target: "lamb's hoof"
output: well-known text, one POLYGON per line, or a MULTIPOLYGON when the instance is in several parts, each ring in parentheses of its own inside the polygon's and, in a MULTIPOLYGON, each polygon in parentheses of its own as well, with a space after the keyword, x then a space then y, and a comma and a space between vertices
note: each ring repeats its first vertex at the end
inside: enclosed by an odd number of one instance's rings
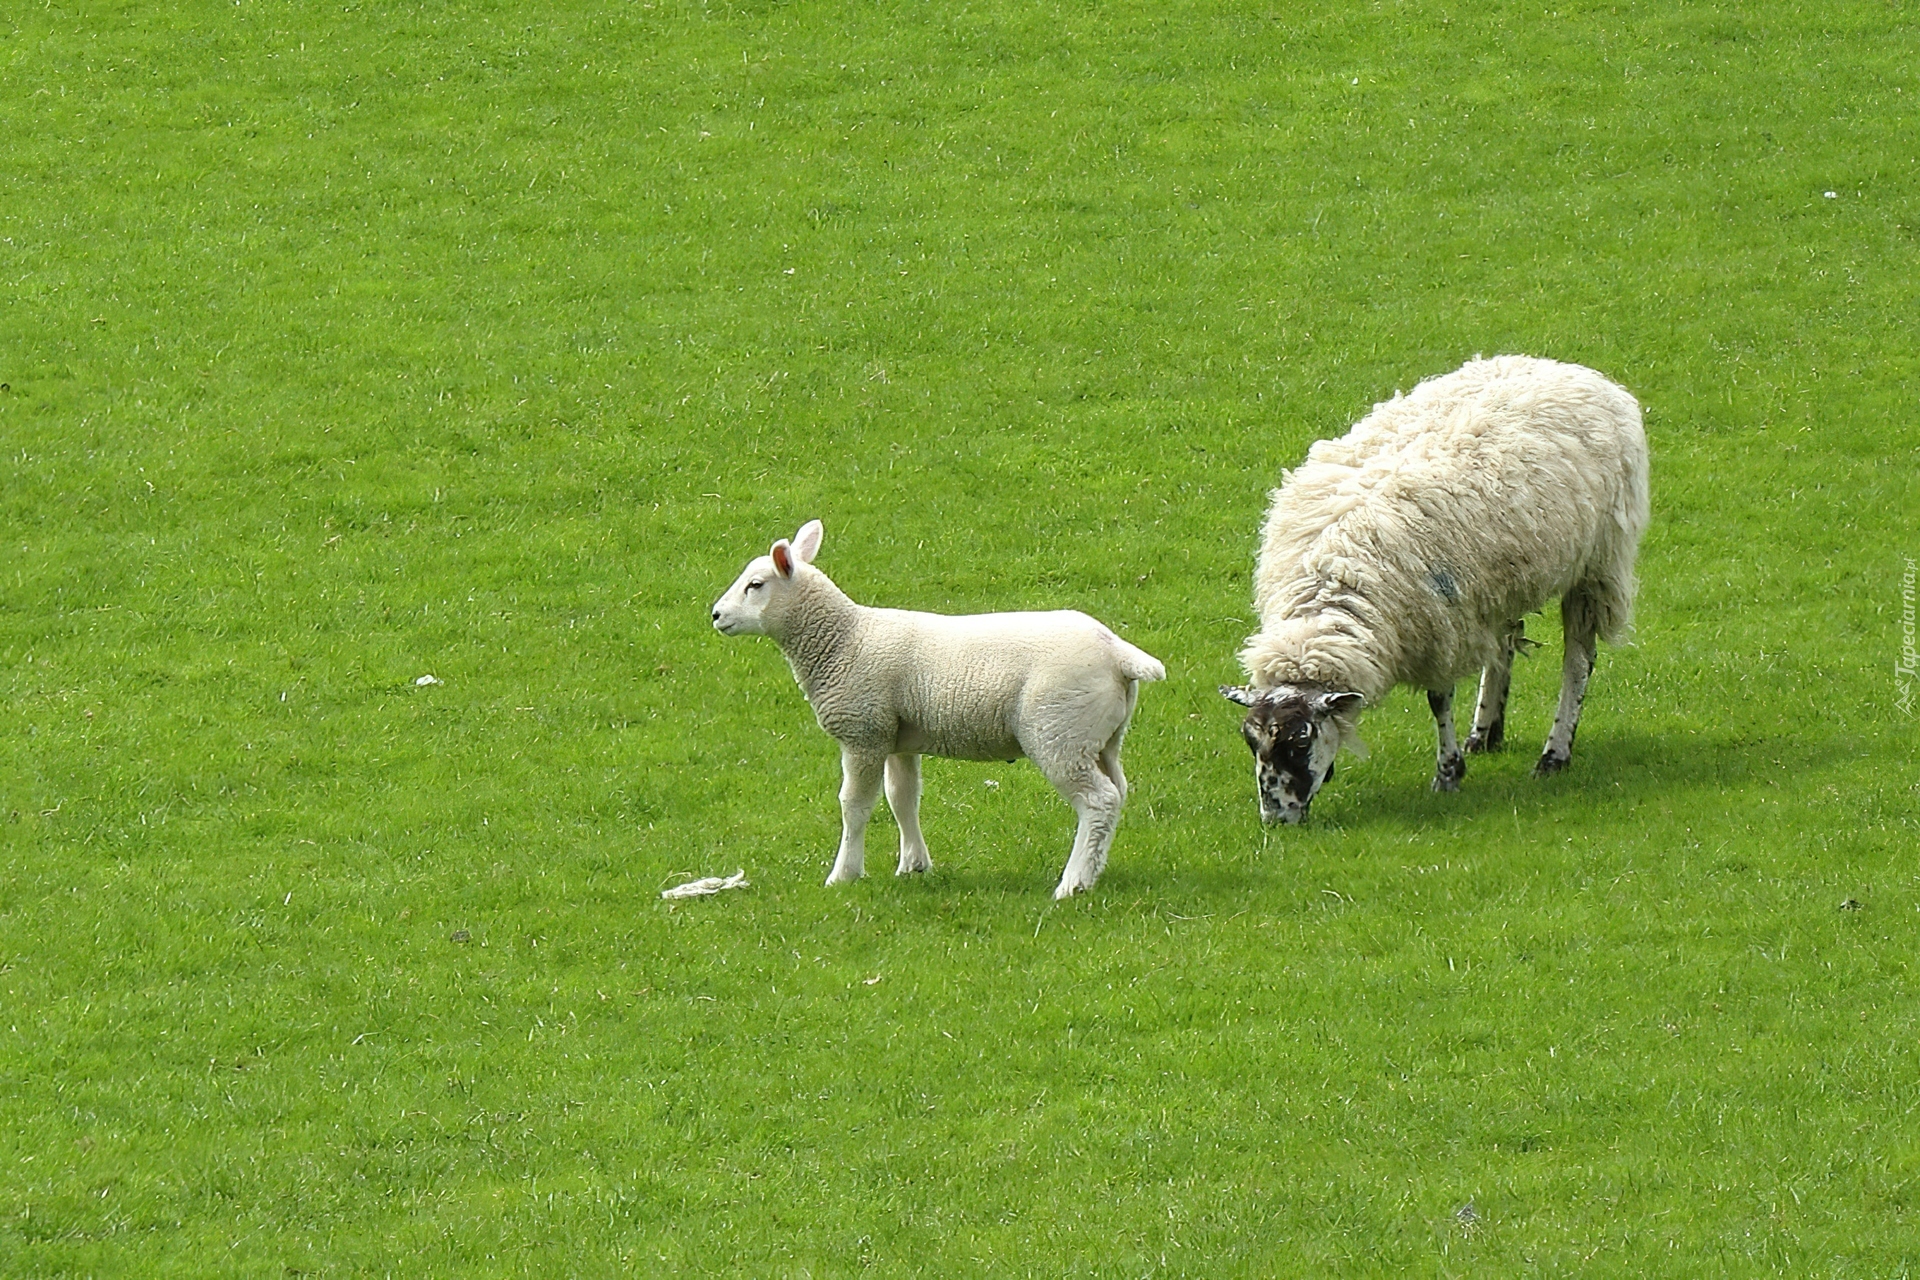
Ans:
POLYGON ((836 867, 829 875, 825 882, 827 887, 851 883, 862 877, 860 872, 848 872, 836 867))
POLYGON ((1432 790, 1436 792, 1457 792, 1460 788, 1460 783, 1466 772, 1465 759, 1456 755, 1440 763, 1431 784, 1432 790))
POLYGON ((1074 896, 1078 893, 1091 889, 1091 884, 1070 883, 1063 880, 1056 889, 1053 896, 1056 901, 1065 900, 1074 896))
POLYGON ((1540 758, 1532 771, 1534 777, 1546 777, 1558 773, 1566 768, 1570 761, 1570 754, 1557 754, 1547 751, 1540 758))
POLYGON ((897 867, 896 876, 902 876, 925 873, 931 870, 931 860, 922 860, 915 862, 903 862, 897 867))

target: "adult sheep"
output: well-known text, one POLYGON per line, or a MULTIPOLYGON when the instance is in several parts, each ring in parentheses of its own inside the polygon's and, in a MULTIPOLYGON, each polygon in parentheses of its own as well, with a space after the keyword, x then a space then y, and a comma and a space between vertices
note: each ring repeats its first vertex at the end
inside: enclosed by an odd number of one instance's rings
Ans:
POLYGON ((841 745, 843 832, 828 885, 850 881, 864 874, 864 830, 883 784, 901 836, 897 875, 928 870, 931 863, 918 820, 922 753, 971 760, 1031 759, 1079 815, 1078 831, 1055 898, 1091 888, 1103 870, 1127 790, 1119 754, 1141 682, 1165 679, 1163 665, 1082 612, 1066 611, 952 616, 857 605, 812 563, 823 540, 822 524, 815 519, 753 561, 712 608, 712 624, 725 635, 766 634, 777 642, 821 725, 841 745))
POLYGON ((1649 514, 1648 458, 1639 405, 1628 392, 1591 369, 1526 356, 1476 360, 1379 405, 1343 438, 1319 441, 1273 494, 1257 565, 1255 599, 1261 627, 1240 653, 1249 684, 1220 691, 1248 709, 1242 733, 1254 753, 1262 819, 1301 822, 1343 745, 1362 753, 1355 718, 1399 683, 1426 689, 1439 736, 1433 790, 1456 791, 1466 769, 1451 717, 1454 684, 1477 669, 1483 674, 1467 752, 1500 748, 1512 660, 1526 645, 1521 618, 1559 596, 1565 636, 1562 686, 1554 723, 1534 773, 1548 775, 1567 766, 1599 636, 1615 641, 1631 621, 1636 551, 1649 514))

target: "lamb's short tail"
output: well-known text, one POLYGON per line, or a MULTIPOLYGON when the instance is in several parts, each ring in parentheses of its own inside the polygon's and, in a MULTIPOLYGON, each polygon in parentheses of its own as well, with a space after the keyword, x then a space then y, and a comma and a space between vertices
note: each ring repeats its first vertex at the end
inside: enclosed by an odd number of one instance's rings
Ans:
POLYGON ((1150 682, 1161 681, 1167 677, 1163 663, 1109 631, 1108 636, 1116 654, 1122 674, 1133 680, 1150 682))

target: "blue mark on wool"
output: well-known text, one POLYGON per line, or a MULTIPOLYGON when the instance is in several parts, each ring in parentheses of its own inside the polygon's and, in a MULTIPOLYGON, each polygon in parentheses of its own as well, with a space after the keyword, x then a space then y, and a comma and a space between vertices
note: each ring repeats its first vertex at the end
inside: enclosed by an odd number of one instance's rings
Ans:
POLYGON ((1444 568, 1436 567, 1429 570, 1428 582, 1436 592, 1450 604, 1457 604, 1459 600, 1459 592, 1451 573, 1444 568))

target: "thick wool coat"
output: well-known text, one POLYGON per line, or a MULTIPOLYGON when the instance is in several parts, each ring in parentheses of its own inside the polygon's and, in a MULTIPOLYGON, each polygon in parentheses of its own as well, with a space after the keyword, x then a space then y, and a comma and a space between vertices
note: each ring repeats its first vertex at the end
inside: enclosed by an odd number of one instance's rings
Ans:
POLYGON ((1493 660, 1512 624, 1557 596, 1591 610, 1599 635, 1613 641, 1629 626, 1635 589, 1634 560, 1649 513, 1648 457, 1639 405, 1630 393, 1588 368, 1530 357, 1478 359, 1378 405, 1343 437, 1318 442, 1272 494, 1254 580, 1260 627, 1240 656, 1255 689, 1298 684, 1360 693, 1370 705, 1398 683, 1444 691, 1493 660))

